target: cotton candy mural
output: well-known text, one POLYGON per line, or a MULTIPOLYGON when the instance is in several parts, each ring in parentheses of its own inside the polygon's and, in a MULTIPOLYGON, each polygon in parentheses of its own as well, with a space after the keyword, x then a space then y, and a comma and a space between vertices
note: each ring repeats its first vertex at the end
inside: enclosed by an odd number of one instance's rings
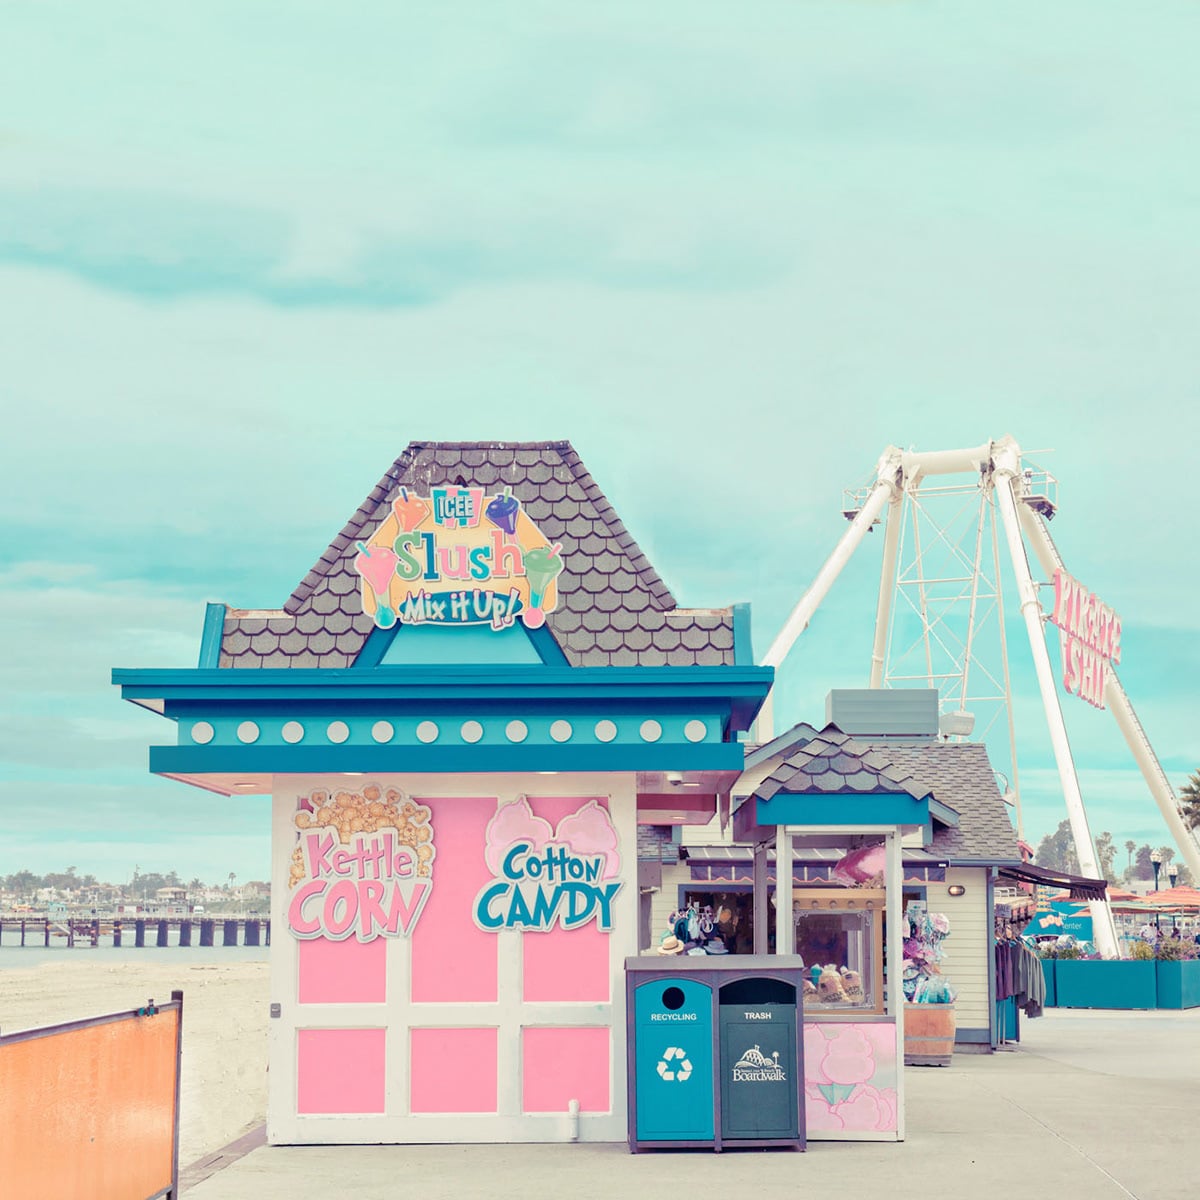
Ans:
POLYGON ((822 1133, 853 1132, 894 1132, 897 1128, 897 1068, 894 1026, 889 1023, 861 1024, 830 1023, 805 1025, 805 1085, 807 1128, 810 1137, 819 1138, 822 1133))

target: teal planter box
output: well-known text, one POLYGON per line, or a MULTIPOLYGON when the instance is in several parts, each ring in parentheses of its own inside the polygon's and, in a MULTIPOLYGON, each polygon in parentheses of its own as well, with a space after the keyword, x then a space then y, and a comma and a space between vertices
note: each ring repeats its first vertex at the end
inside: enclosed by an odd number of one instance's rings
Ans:
POLYGON ((1042 964, 1046 992, 1045 1007, 1054 1007, 1058 1005, 1057 995, 1056 974, 1057 961, 1053 959, 1043 959, 1042 964))
POLYGON ((1060 960, 1055 963, 1055 983, 1057 1006, 1071 1008, 1126 1009, 1154 1009, 1159 1006, 1156 966, 1163 965, 1150 961, 1060 960))
POLYGON ((1160 1009, 1180 1009, 1200 1007, 1200 960, 1182 961, 1159 961, 1155 963, 1157 980, 1157 1004, 1160 1009))

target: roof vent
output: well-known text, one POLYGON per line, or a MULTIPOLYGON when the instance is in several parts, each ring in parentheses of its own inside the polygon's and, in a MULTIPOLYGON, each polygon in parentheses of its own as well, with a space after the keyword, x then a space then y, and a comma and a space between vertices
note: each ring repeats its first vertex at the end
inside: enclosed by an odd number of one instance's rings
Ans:
POLYGON ((924 739, 933 741, 939 734, 938 689, 914 688, 878 688, 874 689, 834 689, 828 693, 825 718, 850 736, 875 740, 893 738, 908 740, 924 739))

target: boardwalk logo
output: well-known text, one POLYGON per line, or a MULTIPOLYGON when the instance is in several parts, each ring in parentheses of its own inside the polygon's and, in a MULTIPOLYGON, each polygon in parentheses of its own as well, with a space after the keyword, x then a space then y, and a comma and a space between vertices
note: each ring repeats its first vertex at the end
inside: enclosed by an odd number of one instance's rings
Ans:
POLYGON ((775 1051, 769 1059, 762 1054, 759 1046, 755 1045, 744 1053, 742 1057, 732 1068, 732 1082, 769 1082, 786 1081, 787 1076, 784 1070, 779 1064, 779 1052, 775 1051))

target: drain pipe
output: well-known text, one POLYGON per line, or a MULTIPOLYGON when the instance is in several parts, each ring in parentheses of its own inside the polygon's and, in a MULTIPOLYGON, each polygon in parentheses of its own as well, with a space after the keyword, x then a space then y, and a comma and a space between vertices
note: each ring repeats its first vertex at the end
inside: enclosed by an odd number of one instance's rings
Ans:
POLYGON ((568 1103, 568 1141, 578 1143, 580 1134, 580 1103, 578 1099, 571 1099, 568 1103))

